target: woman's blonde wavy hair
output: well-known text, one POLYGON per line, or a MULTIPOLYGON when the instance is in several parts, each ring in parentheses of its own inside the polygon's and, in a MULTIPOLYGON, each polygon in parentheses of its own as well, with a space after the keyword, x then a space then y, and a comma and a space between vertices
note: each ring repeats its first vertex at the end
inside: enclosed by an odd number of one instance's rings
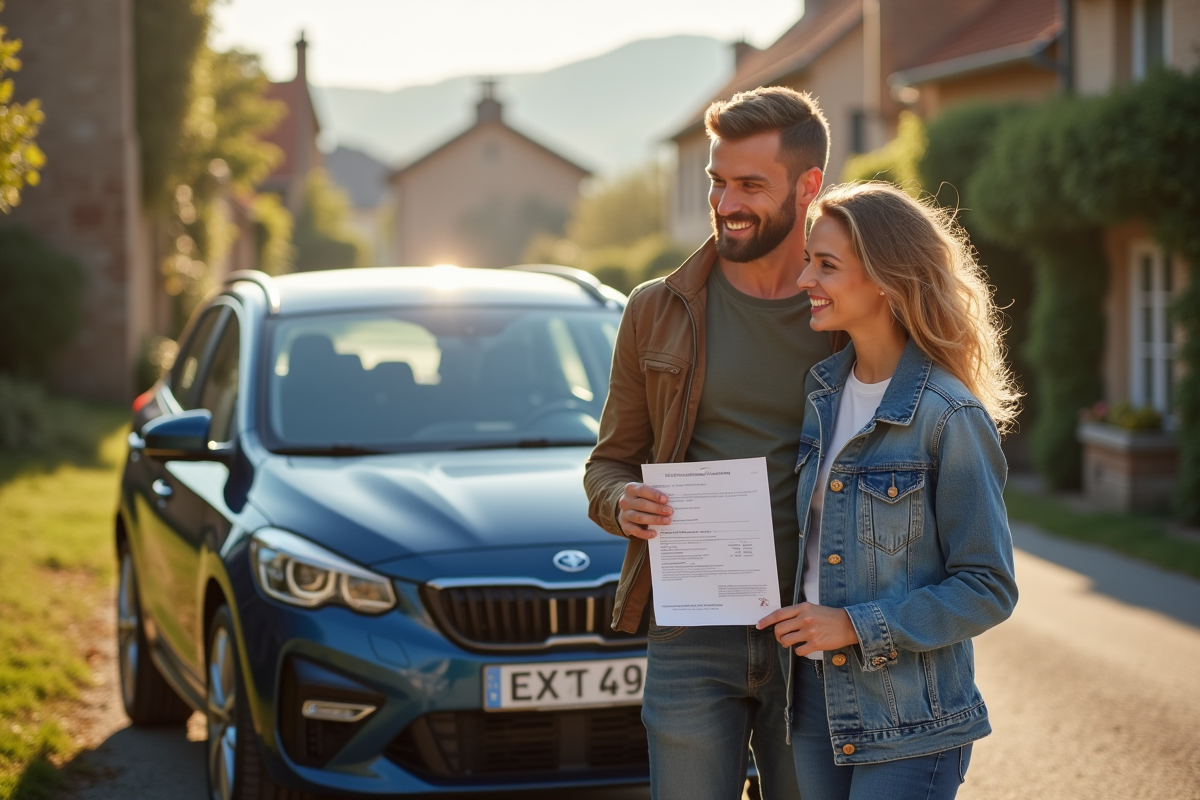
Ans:
POLYGON ((930 199, 916 200, 887 182, 860 182, 830 186, 809 208, 810 223, 822 215, 840 221, 852 240, 854 250, 870 278, 885 291, 894 317, 923 352, 958 379, 982 403, 1003 435, 1014 426, 1020 396, 1005 358, 1002 318, 970 242, 951 210, 941 208, 930 199))

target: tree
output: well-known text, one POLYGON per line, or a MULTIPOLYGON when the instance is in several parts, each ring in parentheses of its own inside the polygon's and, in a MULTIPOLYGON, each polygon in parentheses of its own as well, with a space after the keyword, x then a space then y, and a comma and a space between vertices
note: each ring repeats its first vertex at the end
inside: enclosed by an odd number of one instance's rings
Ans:
POLYGON ((240 51, 216 52, 202 45, 193 60, 189 94, 191 99, 165 172, 167 185, 173 187, 165 211, 159 212, 165 255, 162 266, 167 293, 179 298, 178 315, 181 324, 195 303, 209 288, 209 266, 224 260, 238 232, 227 220, 226 203, 243 203, 256 223, 256 251, 269 257, 273 271, 286 271, 287 244, 271 238, 290 235, 290 222, 280 218, 286 211, 254 203, 253 190, 283 156, 279 148, 259 138, 271 130, 285 110, 282 103, 266 99, 267 80, 257 56, 240 51))
MULTIPOLYGON (((26 186, 36 186, 40 181, 40 170, 45 162, 45 156, 34 140, 44 119, 39 101, 35 99, 24 103, 13 103, 14 81, 5 75, 21 70, 21 61, 17 56, 22 46, 21 40, 6 39, 7 28, 0 24, 0 212, 7 214, 20 203, 22 189, 26 186)), ((0 12, 5 4, 0 0, 0 12)))
POLYGON ((193 98, 193 67, 209 29, 209 0, 133 0, 136 110, 136 118, 141 152, 142 196, 144 205, 153 210, 166 211, 171 204, 176 188, 171 179, 182 157, 182 127, 193 98))
POLYGON ((310 172, 305 186, 304 201, 296 220, 294 242, 296 254, 295 265, 297 271, 307 271, 356 267, 368 262, 365 242, 349 227, 350 204, 346 194, 334 184, 323 170, 317 169, 310 172))

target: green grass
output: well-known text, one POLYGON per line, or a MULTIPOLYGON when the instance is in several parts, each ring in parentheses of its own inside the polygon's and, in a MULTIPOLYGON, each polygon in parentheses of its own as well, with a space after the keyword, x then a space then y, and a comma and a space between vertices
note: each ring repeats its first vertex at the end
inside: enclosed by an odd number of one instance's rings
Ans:
POLYGON ((1098 511, 1084 512, 1075 510, 1053 496, 1029 493, 1011 486, 1006 489, 1005 498, 1010 518, 1031 524, 1048 533, 1080 541, 1101 545, 1125 554, 1139 558, 1169 570, 1200 578, 1200 544, 1168 535, 1162 520, 1151 516, 1098 511))
POLYGON ((119 408, 52 399, 53 415, 69 431, 52 452, 36 454, 0 453, 0 800, 48 797, 58 779, 58 766, 73 753, 73 744, 57 720, 91 677, 81 650, 84 630, 99 604, 106 604, 115 573, 112 530, 127 413, 119 408))

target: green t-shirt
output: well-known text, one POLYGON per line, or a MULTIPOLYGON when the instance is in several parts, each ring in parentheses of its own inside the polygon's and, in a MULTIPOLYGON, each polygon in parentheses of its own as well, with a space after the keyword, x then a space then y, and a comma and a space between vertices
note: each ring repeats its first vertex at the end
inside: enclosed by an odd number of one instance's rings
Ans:
POLYGON ((796 505, 797 479, 794 470, 805 408, 804 381, 811 366, 830 355, 829 335, 810 329, 809 299, 804 293, 785 299, 758 299, 734 289, 716 263, 707 282, 706 337, 706 373, 693 434, 685 457, 690 461, 766 457, 771 492, 777 564, 782 601, 786 605, 792 601, 799 555, 799 528, 796 505))

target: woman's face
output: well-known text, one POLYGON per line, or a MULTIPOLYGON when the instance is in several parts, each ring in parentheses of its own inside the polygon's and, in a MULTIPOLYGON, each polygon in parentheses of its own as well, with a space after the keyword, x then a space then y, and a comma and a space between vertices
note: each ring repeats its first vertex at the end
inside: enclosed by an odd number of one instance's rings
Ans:
POLYGON ((870 279, 862 263, 855 254, 850 236, 840 221, 830 216, 820 216, 815 221, 807 241, 806 266, 797 282, 798 287, 808 293, 811 303, 811 328, 820 331, 844 330, 854 336, 856 331, 865 332, 878 325, 890 326, 892 322, 890 308, 878 285, 870 279))

